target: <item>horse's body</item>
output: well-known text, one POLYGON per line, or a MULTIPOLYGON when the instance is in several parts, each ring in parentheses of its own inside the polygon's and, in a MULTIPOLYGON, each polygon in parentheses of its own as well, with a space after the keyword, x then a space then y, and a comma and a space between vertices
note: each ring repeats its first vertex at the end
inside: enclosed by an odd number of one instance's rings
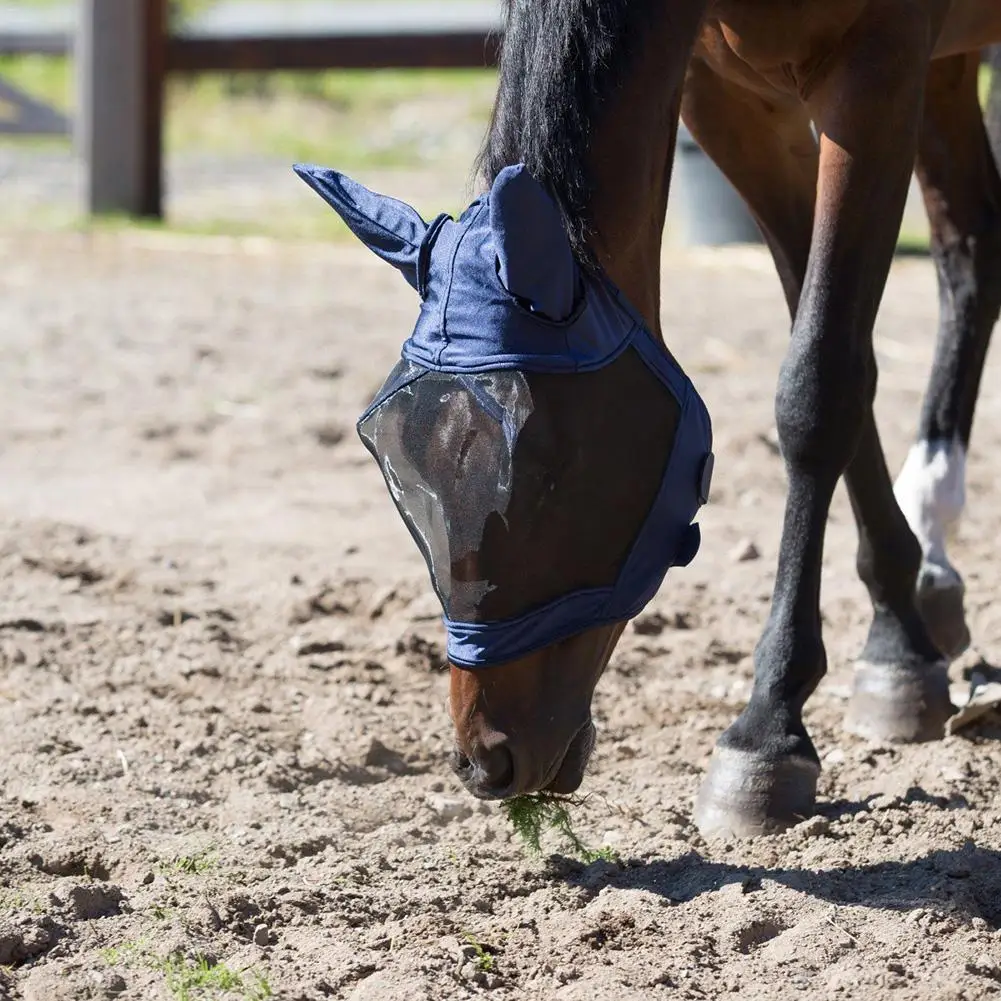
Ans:
MULTIPOLYGON (((678 115, 751 206, 773 254, 792 317, 790 348, 780 374, 775 416, 790 485, 771 611, 755 653, 755 682, 748 706, 720 739, 696 807, 703 831, 748 834, 792 822, 812 810, 820 763, 800 713, 827 669, 818 608, 824 529, 835 485, 844 474, 859 530, 858 570, 871 595, 874 613, 849 710, 850 729, 882 740, 922 740, 940 736, 950 712, 945 659, 966 645, 961 580, 944 555, 944 530, 961 509, 963 467, 983 360, 1001 301, 1001 187, 977 101, 979 49, 1001 39, 1001 3, 987 0, 511 0, 495 115, 482 159, 488 183, 505 165, 521 161, 558 201, 577 257, 608 273, 659 336, 659 257, 678 115), (941 292, 940 332, 935 365, 915 447, 894 492, 871 411, 877 376, 871 336, 915 162, 927 204, 941 292)), ((513 663, 476 673, 453 668, 452 697, 460 773, 477 794, 500 796, 542 788, 567 790, 579 783, 588 752, 590 695, 623 627, 602 626, 513 663)), ((574 579, 580 554, 564 550, 551 558, 550 574, 574 579)))

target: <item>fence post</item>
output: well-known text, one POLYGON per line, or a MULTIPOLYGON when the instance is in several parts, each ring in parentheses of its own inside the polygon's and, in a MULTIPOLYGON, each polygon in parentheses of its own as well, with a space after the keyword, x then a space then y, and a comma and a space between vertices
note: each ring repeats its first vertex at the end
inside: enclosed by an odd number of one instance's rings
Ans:
POLYGON ((162 217, 162 132, 166 42, 166 0, 80 0, 79 32, 76 50, 79 102, 77 145, 85 161, 87 174, 86 193, 88 210, 91 214, 113 212, 142 216, 162 217))

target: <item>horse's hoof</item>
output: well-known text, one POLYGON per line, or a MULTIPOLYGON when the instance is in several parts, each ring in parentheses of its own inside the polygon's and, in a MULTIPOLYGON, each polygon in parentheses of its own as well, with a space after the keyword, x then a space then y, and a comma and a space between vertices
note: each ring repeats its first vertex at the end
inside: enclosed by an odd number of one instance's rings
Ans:
POLYGON ((917 742, 938 739, 944 736, 946 720, 956 711, 950 700, 948 677, 944 661, 906 666, 872 663, 860 661, 856 668, 853 690, 846 715, 845 728, 851 733, 872 740, 895 743, 917 742))
POLYGON ((815 761, 797 756, 772 758, 739 749, 716 746, 695 804, 694 819, 699 831, 707 838, 747 838, 788 828, 813 815, 820 767, 815 761))
POLYGON ((971 641, 971 635, 965 619, 964 606, 965 587, 958 575, 953 572, 948 575, 938 572, 939 568, 933 568, 936 572, 922 571, 919 577, 916 592, 916 604, 930 638, 938 650, 950 660, 958 659, 968 648, 971 641))

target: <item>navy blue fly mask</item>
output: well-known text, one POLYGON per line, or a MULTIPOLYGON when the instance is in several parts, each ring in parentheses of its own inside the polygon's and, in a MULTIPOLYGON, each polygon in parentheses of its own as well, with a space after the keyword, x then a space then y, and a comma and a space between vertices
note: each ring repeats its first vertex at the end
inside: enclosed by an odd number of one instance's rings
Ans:
POLYGON ((652 599, 670 567, 688 565, 699 548, 698 508, 707 501, 713 466, 711 423, 704 403, 686 375, 607 276, 580 268, 571 250, 557 205, 521 164, 503 169, 488 192, 475 200, 456 221, 443 213, 429 224, 409 205, 371 191, 334 170, 298 165, 295 171, 332 206, 366 246, 398 269, 421 298, 420 314, 399 362, 357 425, 360 437, 380 466, 391 496, 424 557, 443 609, 451 664, 480 668, 515 659, 596 626, 631 619, 652 599), (581 558, 586 565, 575 582, 565 579, 581 558))

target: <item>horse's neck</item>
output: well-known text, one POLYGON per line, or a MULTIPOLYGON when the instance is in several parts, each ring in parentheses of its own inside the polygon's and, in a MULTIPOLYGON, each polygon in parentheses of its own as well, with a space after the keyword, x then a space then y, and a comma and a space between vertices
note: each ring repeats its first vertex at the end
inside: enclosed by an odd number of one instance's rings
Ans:
POLYGON ((482 160, 489 183, 509 164, 521 161, 563 206, 570 241, 577 253, 594 256, 656 331, 659 327, 659 255, 681 95, 687 64, 708 0, 541 0, 527 4, 509 0, 510 16, 504 44, 500 84, 494 118, 482 160))
POLYGON ((660 257, 685 71, 701 16, 695 9, 702 4, 693 3, 687 16, 676 8, 645 41, 628 79, 607 104, 592 141, 589 168, 594 181, 590 213, 594 232, 589 242, 599 262, 643 316, 652 330, 660 337, 659 311, 660 257))

